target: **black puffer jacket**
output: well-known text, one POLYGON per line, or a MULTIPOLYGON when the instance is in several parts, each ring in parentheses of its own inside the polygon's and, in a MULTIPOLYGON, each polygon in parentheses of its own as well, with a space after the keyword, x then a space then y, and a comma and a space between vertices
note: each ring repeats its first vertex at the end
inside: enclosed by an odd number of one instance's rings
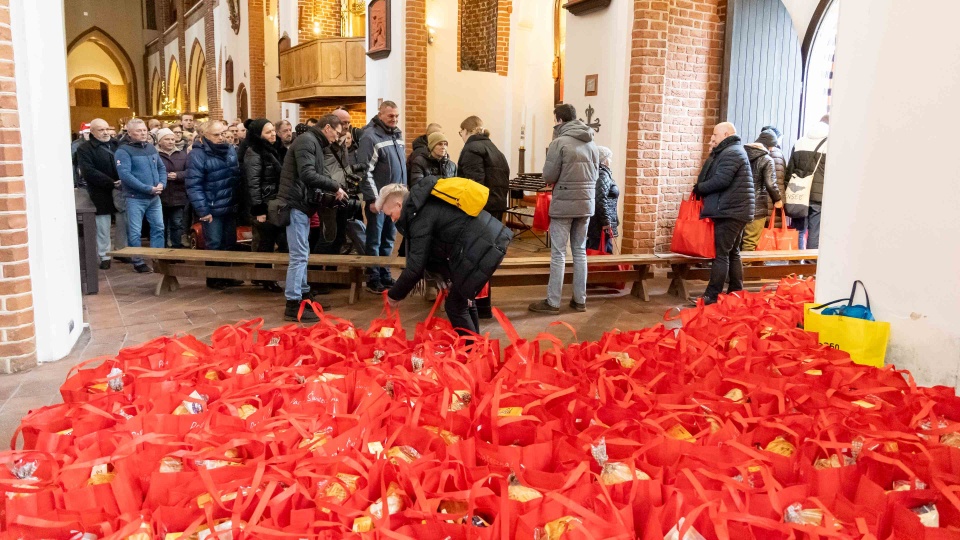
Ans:
POLYGON ((588 242, 593 243, 598 242, 605 227, 611 227, 614 237, 618 236, 619 219, 618 214, 618 201, 620 193, 617 184, 612 178, 611 170, 607 166, 600 164, 599 173, 596 185, 596 195, 595 214, 591 217, 588 227, 588 242))
POLYGON ((421 135, 414 140, 412 144, 413 149, 407 160, 408 182, 409 186, 413 184, 413 169, 414 159, 418 156, 422 155, 425 156, 430 154, 428 147, 428 135, 421 135))
POLYGON ((280 179, 279 198, 283 204, 309 215, 316 211, 314 203, 314 191, 318 189, 329 192, 336 192, 340 187, 327 171, 325 164, 324 150, 329 144, 325 136, 314 126, 296 138, 288 151, 283 163, 280 179))
POLYGON ((773 160, 775 167, 775 172, 778 185, 781 194, 785 192, 786 186, 788 179, 786 175, 787 163, 781 147, 774 147, 770 149, 770 156, 773 160))
POLYGON ((82 177, 86 183, 88 192, 95 207, 97 215, 108 215, 117 212, 114 202, 115 183, 119 178, 116 168, 116 160, 114 155, 119 143, 113 140, 104 143, 92 137, 87 141, 83 142, 77 150, 76 157, 82 177))
POLYGON ((716 146, 705 164, 696 188, 697 193, 704 198, 704 205, 700 218, 734 219, 745 223, 753 220, 755 209, 755 193, 750 163, 739 136, 732 135, 716 146))
POLYGON ((509 186, 510 170, 508 161, 487 135, 478 134, 469 137, 460 155, 457 168, 461 177, 470 179, 478 182, 489 188, 490 192, 487 204, 484 209, 492 214, 501 215, 506 209, 506 203, 509 186))
POLYGON ((781 194, 778 188, 774 162, 767 149, 757 143, 745 145, 745 150, 750 161, 755 193, 755 209, 754 220, 768 217, 770 213, 768 205, 770 200, 776 202, 781 200, 781 194))
POLYGON ((249 197, 250 213, 253 216, 267 215, 267 203, 278 196, 282 166, 276 146, 259 139, 263 142, 248 142, 244 159, 242 163, 246 182, 247 193, 249 197))
POLYGON ((455 177, 457 173, 457 166, 446 156, 439 160, 429 153, 421 153, 419 154, 414 154, 410 164, 410 173, 409 186, 414 186, 417 182, 425 177, 434 176, 442 178, 448 178, 455 177))
POLYGON ((437 181, 437 177, 428 177, 421 180, 411 191, 405 202, 397 227, 407 241, 407 255, 405 268, 388 294, 394 300, 403 300, 421 279, 426 270, 440 274, 452 282, 452 286, 468 298, 473 298, 489 280, 502 261, 513 235, 511 231, 487 212, 483 211, 475 218, 452 205, 430 195, 437 181))

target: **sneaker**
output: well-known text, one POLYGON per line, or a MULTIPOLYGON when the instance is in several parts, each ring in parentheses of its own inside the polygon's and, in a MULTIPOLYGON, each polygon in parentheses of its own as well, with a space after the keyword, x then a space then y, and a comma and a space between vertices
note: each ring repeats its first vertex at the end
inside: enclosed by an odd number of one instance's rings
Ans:
POLYGON ((712 298, 704 296, 700 297, 689 299, 690 306, 697 307, 699 303, 699 300, 703 299, 703 305, 706 306, 714 304, 717 302, 717 298, 712 298))
POLYGON ((570 307, 571 308, 578 312, 585 312, 587 311, 585 303, 578 303, 571 299, 570 304, 569 303, 570 307))
POLYGON ((216 290, 225 290, 227 287, 226 283, 220 279, 211 278, 206 280, 206 287, 216 290))
POLYGON ((551 314, 559 314, 560 312, 559 307, 554 307, 549 304, 546 299, 541 301, 530 304, 528 308, 531 312, 551 314))
POLYGON ((311 287, 311 296, 322 296, 331 294, 332 290, 331 287, 325 284, 312 284, 311 287))
POLYGON ((315 323, 319 321, 319 318, 309 305, 305 307, 303 313, 298 320, 298 314, 300 309, 301 301, 295 300, 287 300, 285 305, 284 320, 286 321, 308 323, 315 323))
POLYGON ((144 263, 139 264, 134 266, 134 270, 138 273, 152 273, 152 269, 147 265, 144 263))
POLYGON ((99 268, 102 270, 106 270, 110 269, 111 265, 111 261, 108 259, 109 260, 104 260, 100 262, 99 268))
POLYGON ((386 290, 383 286, 379 281, 368 281, 365 288, 369 292, 375 294, 382 294, 386 290))
POLYGON ((234 279, 222 279, 223 282, 226 287, 238 287, 243 285, 245 281, 234 279))
POLYGON ((396 282, 392 277, 388 275, 389 276, 381 276, 380 282, 384 289, 388 289, 394 286, 396 282))

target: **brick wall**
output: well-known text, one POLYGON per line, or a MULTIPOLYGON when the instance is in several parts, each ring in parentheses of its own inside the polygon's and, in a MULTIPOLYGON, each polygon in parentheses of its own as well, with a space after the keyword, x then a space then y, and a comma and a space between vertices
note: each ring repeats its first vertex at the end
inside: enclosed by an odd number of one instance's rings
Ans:
MULTIPOLYGON (((299 109, 300 118, 293 124, 300 123, 305 123, 308 118, 319 118, 324 115, 330 113, 340 105, 313 103, 301 104, 299 109)), ((367 124, 366 107, 365 103, 347 104, 343 105, 346 110, 351 113, 351 121, 354 126, 361 127, 367 124)))
POLYGON ((406 29, 406 38, 405 65, 406 69, 405 92, 405 101, 401 106, 401 119, 405 137, 407 154, 411 153, 413 141, 426 131, 427 121, 427 51, 426 0, 407 0, 405 21, 406 29))
POLYGON ((645 253, 668 250, 679 203, 695 182, 702 161, 708 153, 709 133, 719 120, 720 93, 726 0, 635 0, 635 11, 630 72, 630 89, 624 208, 623 250, 629 253, 645 253))
POLYGON ((458 0, 457 71, 464 70, 494 72, 505 77, 508 73, 510 30, 510 17, 512 13, 512 0, 458 0))
POLYGON ((215 27, 214 12, 215 2, 211 0, 205 0, 207 4, 205 8, 204 25, 205 36, 204 41, 204 50, 208 52, 206 57, 207 81, 208 113, 210 118, 222 118, 223 112, 221 101, 221 80, 218 69, 221 59, 217 56, 219 52, 215 40, 215 27))
POLYGON ((263 118, 266 114, 266 88, 264 35, 265 31, 265 9, 264 0, 248 0, 249 60, 250 71, 249 104, 249 114, 251 118, 263 118))
POLYGON ((341 35, 341 0, 298 0, 299 32, 299 43, 323 37, 336 37, 341 35), (313 30, 315 21, 320 23, 320 34, 316 35, 313 30))
POLYGON ((22 156, 12 40, 10 24, 9 0, 0 0, 0 372, 9 373, 20 371, 36 365, 36 353, 32 290, 29 272, 25 186, 23 176, 22 156))

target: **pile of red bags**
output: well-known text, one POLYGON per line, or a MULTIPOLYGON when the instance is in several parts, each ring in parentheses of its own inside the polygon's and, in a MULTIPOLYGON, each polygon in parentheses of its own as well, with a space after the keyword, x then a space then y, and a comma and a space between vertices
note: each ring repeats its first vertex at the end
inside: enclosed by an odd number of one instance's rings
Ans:
POLYGON ((798 328, 804 302, 812 300, 812 281, 784 280, 775 291, 723 297, 717 305, 682 311, 683 329, 654 328, 605 334, 598 342, 565 345, 551 334, 523 341, 501 316, 511 342, 503 351, 495 340, 463 341, 444 321, 430 317, 409 339, 393 313, 364 330, 327 315, 316 326, 263 330, 257 320, 218 329, 209 346, 191 337, 159 338, 72 373, 61 388, 65 403, 31 412, 19 426, 25 449, 0 453, 3 538, 181 538, 599 539, 960 538, 960 401, 949 388, 918 388, 908 373, 858 366, 798 328))

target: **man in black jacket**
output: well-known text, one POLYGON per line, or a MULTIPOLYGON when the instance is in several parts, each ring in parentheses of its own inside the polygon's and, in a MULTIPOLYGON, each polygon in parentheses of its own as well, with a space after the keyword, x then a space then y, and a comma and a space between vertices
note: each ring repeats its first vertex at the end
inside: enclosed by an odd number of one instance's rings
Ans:
POLYGON ((704 206, 700 217, 713 219, 715 226, 715 240, 716 255, 712 265, 711 277, 703 298, 705 304, 711 304, 716 302, 725 282, 729 276, 728 294, 740 291, 743 287, 743 271, 740 256, 740 247, 745 226, 755 215, 755 194, 751 166, 746 152, 733 124, 724 121, 715 127, 711 141, 713 149, 699 176, 693 192, 704 199, 704 206))
POLYGON ((474 299, 503 260, 512 237, 510 230, 486 211, 481 211, 475 218, 445 201, 430 195, 439 178, 426 176, 408 194, 405 185, 389 185, 381 190, 376 202, 378 210, 391 217, 408 242, 408 248, 405 268, 387 295, 389 303, 394 307, 403 300, 428 272, 449 284, 445 310, 454 328, 461 334, 479 333, 479 319, 474 299))
POLYGON ((104 119, 94 119, 90 124, 91 137, 77 149, 77 160, 81 176, 85 180, 90 197, 96 208, 97 247, 101 269, 109 269, 111 261, 107 254, 111 249, 111 222, 113 214, 117 212, 114 202, 114 190, 121 188, 114 155, 118 145, 108 134, 109 126, 104 119))
MULTIPOLYGON (((320 208, 319 197, 323 196, 328 203, 333 199, 340 201, 347 198, 347 194, 331 177, 324 164, 324 149, 341 137, 341 121, 335 115, 326 115, 295 140, 285 157, 281 173, 278 197, 281 205, 289 212, 289 223, 286 227, 289 257, 285 291, 286 303, 285 320, 296 321, 301 302, 305 299, 311 299, 311 288, 307 280, 307 265, 310 252, 309 234, 310 228, 310 216, 320 208)), ((316 322, 319 318, 308 308, 300 319, 305 322, 316 322)))

